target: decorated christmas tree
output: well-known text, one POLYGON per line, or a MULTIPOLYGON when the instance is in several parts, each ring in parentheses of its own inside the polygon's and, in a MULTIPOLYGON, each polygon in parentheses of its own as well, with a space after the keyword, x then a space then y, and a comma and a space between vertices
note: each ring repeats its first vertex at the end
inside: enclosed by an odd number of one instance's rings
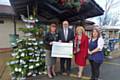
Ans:
POLYGON ((37 25, 38 20, 33 18, 29 19, 25 19, 23 15, 22 18, 22 19, 26 24, 27 25, 26 28, 20 28, 19 30, 23 31, 25 33, 25 37, 21 39, 18 39, 16 44, 12 43, 14 44, 12 56, 12 60, 8 62, 8 66, 9 65, 11 70, 12 80, 27 80, 25 79, 29 76, 36 76, 36 75, 45 73, 45 52, 43 42, 43 29, 40 25, 38 28, 38 23, 37 25))

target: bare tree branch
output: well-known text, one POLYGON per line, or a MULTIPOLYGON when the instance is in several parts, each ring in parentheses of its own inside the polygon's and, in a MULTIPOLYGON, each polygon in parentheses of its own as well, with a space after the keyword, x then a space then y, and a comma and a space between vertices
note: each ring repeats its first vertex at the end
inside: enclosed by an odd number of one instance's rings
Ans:
POLYGON ((120 5, 120 1, 116 1, 118 2, 112 3, 112 8, 117 6, 120 5))
POLYGON ((99 17, 99 21, 100 25, 107 25, 111 23, 112 24, 113 24, 117 23, 118 19, 117 18, 119 17, 112 17, 110 14, 111 7, 112 8, 116 6, 120 3, 120 1, 112 0, 105 0, 106 4, 105 2, 105 11, 103 16, 99 17), (114 19, 110 19, 112 18, 116 18, 116 20, 114 19), (114 22, 114 20, 115 20, 115 21, 114 22))

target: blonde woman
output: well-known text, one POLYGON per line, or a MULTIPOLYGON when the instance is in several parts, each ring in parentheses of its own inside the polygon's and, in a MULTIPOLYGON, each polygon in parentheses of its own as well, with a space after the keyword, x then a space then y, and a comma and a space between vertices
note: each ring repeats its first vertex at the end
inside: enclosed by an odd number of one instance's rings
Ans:
POLYGON ((86 35, 84 28, 82 26, 78 26, 76 29, 76 32, 74 40, 74 50, 75 58, 75 62, 78 66, 79 71, 78 72, 78 78, 81 78, 82 77, 82 73, 84 68, 86 65, 86 61, 88 54, 88 41, 89 43, 88 38, 86 35))

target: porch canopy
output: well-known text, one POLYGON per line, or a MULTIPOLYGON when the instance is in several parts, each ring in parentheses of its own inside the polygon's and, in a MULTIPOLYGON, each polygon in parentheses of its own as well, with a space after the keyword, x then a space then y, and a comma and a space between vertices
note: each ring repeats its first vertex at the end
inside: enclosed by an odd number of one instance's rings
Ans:
POLYGON ((104 12, 104 10, 93 0, 81 0, 84 2, 80 5, 80 9, 78 10, 71 8, 67 8, 61 5, 57 2, 54 2, 57 0, 10 0, 10 2, 13 8, 17 15, 21 15, 21 14, 26 16, 27 18, 29 14, 30 15, 36 14, 40 21, 44 22, 57 21, 67 20, 71 22, 75 22, 79 20, 83 20, 89 18, 102 15, 104 12))
POLYGON ((15 13, 12 7, 10 6, 4 5, 0 5, 0 17, 7 16, 11 16, 15 15, 15 13))

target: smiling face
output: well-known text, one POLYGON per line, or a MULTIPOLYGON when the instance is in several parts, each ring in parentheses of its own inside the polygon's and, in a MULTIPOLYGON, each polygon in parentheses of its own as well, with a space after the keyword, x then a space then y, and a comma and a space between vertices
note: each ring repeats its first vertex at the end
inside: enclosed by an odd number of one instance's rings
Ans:
POLYGON ((68 28, 69 26, 69 22, 68 21, 64 21, 63 24, 63 28, 68 28))
POLYGON ((81 34, 85 32, 85 31, 83 27, 81 26, 77 26, 76 30, 76 34, 81 35, 83 35, 81 34))
POLYGON ((56 32, 56 25, 55 24, 51 24, 50 29, 51 32, 56 32))
POLYGON ((93 29, 92 36, 93 38, 97 38, 100 37, 100 33, 97 29, 93 29))
POLYGON ((93 37, 96 37, 94 38, 98 37, 98 32, 95 30, 93 30, 93 37))

